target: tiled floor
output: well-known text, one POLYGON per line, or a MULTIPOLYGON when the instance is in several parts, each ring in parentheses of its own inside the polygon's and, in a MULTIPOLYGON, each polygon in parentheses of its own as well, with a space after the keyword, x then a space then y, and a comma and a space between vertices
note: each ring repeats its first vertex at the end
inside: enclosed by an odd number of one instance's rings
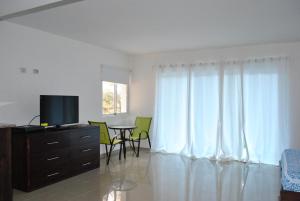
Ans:
POLYGON ((218 163, 204 159, 193 160, 182 156, 151 153, 143 150, 139 158, 135 158, 130 151, 125 162, 122 158, 120 162, 116 156, 113 157, 109 166, 106 166, 104 160, 101 160, 101 165, 100 169, 94 170, 38 190, 28 193, 14 190, 14 201, 278 201, 279 191, 280 187, 279 182, 279 168, 274 166, 253 164, 245 164, 236 162, 218 163))

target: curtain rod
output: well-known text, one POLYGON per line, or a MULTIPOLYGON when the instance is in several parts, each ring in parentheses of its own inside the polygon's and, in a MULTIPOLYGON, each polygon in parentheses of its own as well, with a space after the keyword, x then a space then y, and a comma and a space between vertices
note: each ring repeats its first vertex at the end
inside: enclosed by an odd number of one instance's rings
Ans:
POLYGON ((244 59, 240 59, 224 60, 217 61, 203 62, 188 63, 170 64, 157 64, 152 66, 153 68, 157 67, 161 68, 168 67, 181 67, 190 66, 190 67, 202 65, 208 65, 227 64, 236 64, 243 63, 258 62, 262 62, 266 60, 271 60, 271 61, 275 60, 279 60, 288 59, 288 56, 272 56, 268 57, 261 57, 244 59))

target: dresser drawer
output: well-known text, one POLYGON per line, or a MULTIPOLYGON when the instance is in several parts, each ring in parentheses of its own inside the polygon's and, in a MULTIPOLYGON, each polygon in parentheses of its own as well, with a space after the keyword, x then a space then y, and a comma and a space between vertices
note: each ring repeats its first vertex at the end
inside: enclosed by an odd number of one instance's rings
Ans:
POLYGON ((76 174, 87 171, 88 170, 94 169, 99 167, 99 159, 98 159, 94 157, 89 157, 79 160, 77 160, 72 163, 72 171, 75 175, 76 174))
POLYGON ((31 153, 37 153, 50 151, 66 147, 70 146, 70 133, 68 132, 64 132, 52 133, 50 132, 46 134, 35 134, 35 136, 31 135, 29 138, 30 147, 31 153))
POLYGON ((71 141, 72 145, 77 146, 77 145, 81 145, 93 143, 100 143, 100 135, 99 130, 96 126, 95 128, 86 129, 82 129, 82 131, 73 132, 71 136, 71 141))
POLYGON ((62 149, 54 150, 42 153, 36 153, 31 155, 31 161, 30 159, 31 168, 33 172, 39 171, 43 171, 62 166, 69 163, 70 161, 70 150, 69 148, 66 148, 62 149))
POLYGON ((50 184, 61 180, 62 179, 68 177, 70 174, 70 169, 66 167, 56 167, 58 168, 53 168, 46 171, 36 172, 32 172, 31 179, 30 178, 32 187, 38 187, 38 186, 50 184))
POLYGON ((91 156, 96 157, 100 157, 99 143, 97 142, 98 143, 93 143, 79 146, 75 148, 72 148, 71 153, 72 159, 82 158, 91 156))

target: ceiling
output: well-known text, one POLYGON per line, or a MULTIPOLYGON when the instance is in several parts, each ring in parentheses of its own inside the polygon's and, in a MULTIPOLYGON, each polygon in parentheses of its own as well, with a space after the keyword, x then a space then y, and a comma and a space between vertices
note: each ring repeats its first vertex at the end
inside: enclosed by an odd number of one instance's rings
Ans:
POLYGON ((9 21, 84 42, 103 47, 122 51, 131 54, 141 54, 165 51, 185 50, 214 47, 224 47, 263 43, 300 41, 300 0, 295 0, 87 0, 35 13, 20 17, 10 19, 9 21))

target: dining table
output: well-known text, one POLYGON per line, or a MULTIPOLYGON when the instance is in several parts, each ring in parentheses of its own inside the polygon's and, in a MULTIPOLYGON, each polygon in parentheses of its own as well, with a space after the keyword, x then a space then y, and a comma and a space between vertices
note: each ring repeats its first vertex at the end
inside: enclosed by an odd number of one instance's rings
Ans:
POLYGON ((136 126, 134 125, 111 125, 107 127, 110 128, 108 129, 114 130, 114 131, 116 135, 118 130, 119 131, 120 139, 122 140, 122 144, 123 150, 124 159, 126 159, 126 141, 130 139, 126 138, 126 131, 128 131, 130 135, 132 132, 134 128, 135 130, 136 126))

